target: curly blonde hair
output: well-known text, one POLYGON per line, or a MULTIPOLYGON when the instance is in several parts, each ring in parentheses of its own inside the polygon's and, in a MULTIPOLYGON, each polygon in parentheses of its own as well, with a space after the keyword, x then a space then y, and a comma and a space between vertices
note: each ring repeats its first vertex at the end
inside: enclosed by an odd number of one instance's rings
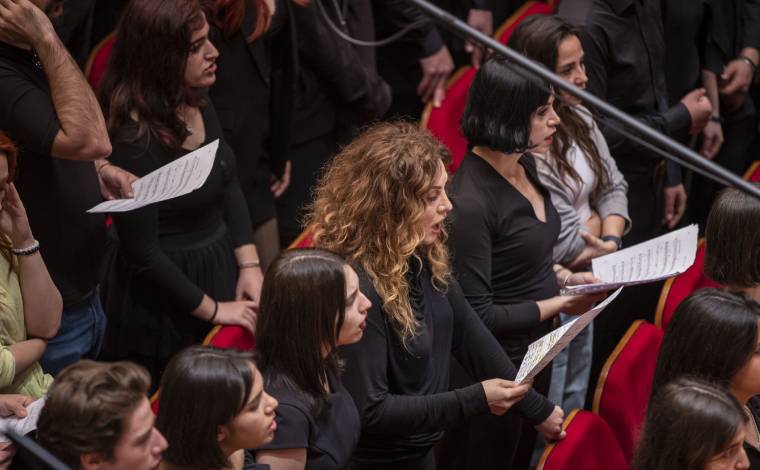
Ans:
POLYGON ((432 245, 422 245, 426 231, 417 224, 426 207, 425 197, 439 174, 441 162, 446 163, 451 159, 448 150, 428 132, 413 124, 398 122, 377 124, 365 131, 337 155, 326 169, 318 185, 307 222, 315 228, 314 241, 316 246, 340 253, 351 263, 358 265, 368 274, 383 302, 383 308, 394 324, 404 344, 417 334, 418 326, 409 299, 409 286, 405 276, 410 268, 410 258, 414 256, 427 262, 431 269, 433 287, 442 293, 446 290, 450 273, 445 226, 441 231, 441 236, 432 245))

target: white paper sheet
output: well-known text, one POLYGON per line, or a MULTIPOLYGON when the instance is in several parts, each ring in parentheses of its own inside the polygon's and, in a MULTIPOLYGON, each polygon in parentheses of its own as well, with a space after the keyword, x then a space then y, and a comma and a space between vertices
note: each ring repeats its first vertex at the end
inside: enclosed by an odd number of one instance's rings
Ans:
MULTIPOLYGON (((25 435, 34 430, 37 429, 37 423, 41 412, 47 398, 43 397, 26 406, 27 416, 23 418, 12 417, 0 418, 0 430, 4 430, 10 428, 14 430, 21 435, 25 435)), ((0 443, 5 443, 11 441, 4 435, 0 433, 0 443)))
POLYGON ((692 225, 608 255, 603 256, 592 260, 592 273, 604 282, 600 283, 566 287, 560 292, 564 295, 578 295, 588 293, 608 291, 618 287, 653 282, 675 276, 683 272, 693 264, 696 256, 698 237, 698 225, 692 225))
POLYGON ((159 168, 139 179, 133 183, 134 199, 120 199, 103 202, 88 210, 89 213, 123 212, 140 208, 150 204, 178 197, 189 193, 199 188, 204 184, 212 169, 219 143, 218 139, 189 153, 159 168))
POLYGON ((515 379, 518 384, 535 377, 545 367, 587 326, 617 297, 622 290, 621 286, 606 299, 595 307, 530 344, 515 379))

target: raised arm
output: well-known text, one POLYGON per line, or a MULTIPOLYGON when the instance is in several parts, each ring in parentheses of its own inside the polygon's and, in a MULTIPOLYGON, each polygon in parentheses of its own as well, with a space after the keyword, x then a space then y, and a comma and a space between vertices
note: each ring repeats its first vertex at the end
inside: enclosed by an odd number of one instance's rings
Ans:
POLYGON ((3 21, 0 27, 0 40, 21 47, 32 47, 37 54, 48 78, 50 86, 53 104, 60 126, 52 144, 52 154, 56 157, 77 160, 94 160, 106 157, 112 150, 101 109, 93 92, 76 63, 58 37, 49 19, 38 7, 28 0, 0 0, 0 17, 3 21))

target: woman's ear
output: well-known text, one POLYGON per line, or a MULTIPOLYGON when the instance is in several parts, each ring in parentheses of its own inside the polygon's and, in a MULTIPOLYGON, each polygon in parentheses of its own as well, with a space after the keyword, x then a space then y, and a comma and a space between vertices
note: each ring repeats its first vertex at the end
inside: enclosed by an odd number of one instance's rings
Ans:
POLYGON ((82 470, 97 470, 101 467, 105 460, 104 456, 99 453, 86 453, 80 455, 80 465, 82 470))
POLYGON ((219 425, 217 431, 217 440, 220 444, 224 442, 228 439, 229 433, 229 429, 224 425, 219 425))

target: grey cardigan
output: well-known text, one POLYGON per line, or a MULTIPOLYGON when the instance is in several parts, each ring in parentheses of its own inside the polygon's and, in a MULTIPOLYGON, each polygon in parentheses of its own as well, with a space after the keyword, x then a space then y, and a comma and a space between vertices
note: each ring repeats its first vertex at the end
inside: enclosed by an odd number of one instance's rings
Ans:
MULTIPOLYGON (((540 180, 549 191, 551 195, 551 199, 560 216, 561 222, 561 232, 553 250, 554 262, 562 264, 569 262, 579 255, 586 244, 579 234, 583 225, 574 206, 573 193, 560 178, 555 160, 552 156, 534 154, 536 158, 537 168, 540 180)), ((591 128, 591 137, 597 148, 603 162, 610 183, 609 187, 595 198, 591 197, 589 201, 591 208, 597 212, 602 220, 611 215, 619 215, 626 220, 625 234, 631 229, 631 222, 628 212, 627 193, 628 185, 611 155, 607 144, 599 128, 594 121, 590 113, 585 107, 578 105, 575 110, 591 128)))

